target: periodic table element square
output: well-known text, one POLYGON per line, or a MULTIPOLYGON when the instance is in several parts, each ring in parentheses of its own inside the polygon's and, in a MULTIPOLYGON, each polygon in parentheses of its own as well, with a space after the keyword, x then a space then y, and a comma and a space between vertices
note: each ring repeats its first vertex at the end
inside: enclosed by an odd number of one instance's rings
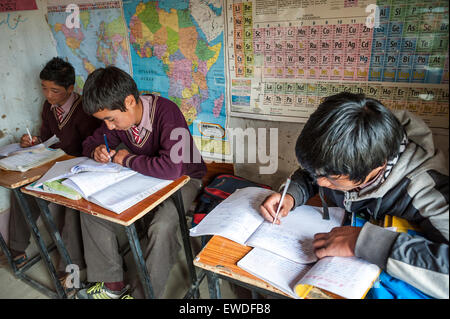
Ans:
POLYGON ((372 52, 371 59, 371 67, 377 68, 381 68, 384 67, 385 61, 385 52, 372 52))
POLYGON ((384 52, 386 49, 386 45, 388 38, 384 37, 379 37, 375 38, 375 36, 372 43, 372 50, 375 52, 384 52))
POLYGON ((294 106, 299 107, 305 107, 306 105, 306 95, 295 95, 295 101, 294 106))
POLYGON ((296 42, 296 51, 299 52, 303 52, 308 50, 309 41, 306 37, 305 38, 299 39, 296 42))
POLYGON ((296 41, 294 40, 286 40, 285 44, 285 48, 286 52, 295 52, 296 48, 296 41))
POLYGON ((348 24, 347 27, 347 38, 355 38, 359 37, 360 25, 358 24, 348 24))
POLYGON ((275 77, 278 78, 284 78, 285 76, 285 67, 283 66, 275 66, 275 77))
POLYGON ((271 39, 273 40, 275 37, 275 32, 276 28, 268 25, 268 26, 264 28, 264 37, 266 40, 271 39))
POLYGON ((343 80, 344 74, 344 69, 342 65, 338 65, 336 66, 332 66, 331 68, 331 72, 330 79, 333 80, 343 80))
POLYGON ((382 79, 382 74, 383 68, 376 67, 372 67, 371 65, 371 67, 369 70, 369 81, 380 82, 382 79))
POLYGON ((390 21, 404 21, 406 16, 408 5, 405 3, 401 1, 394 1, 393 0, 392 5, 390 8, 390 21))
POLYGON ((308 37, 311 39, 318 39, 320 36, 320 26, 318 25, 313 25, 308 27, 308 37))
POLYGON ((402 82, 406 83, 411 81, 412 76, 412 72, 413 72, 412 68, 401 68, 401 67, 397 69, 396 81, 398 82, 402 82))
POLYGON ((401 38, 399 37, 389 37, 386 42, 386 51, 389 52, 396 52, 400 51, 401 45, 401 38))
POLYGON ((280 54, 276 53, 275 56, 275 67, 283 67, 285 64, 285 56, 284 54, 280 54))
POLYGON ((285 94, 295 94, 295 84, 292 82, 284 82, 283 87, 284 85, 284 90, 285 94))
POLYGON ((327 67, 331 66, 331 54, 328 52, 322 52, 322 50, 319 56, 319 65, 323 67, 327 67))
POLYGON ((254 76, 254 67, 251 65, 246 65, 245 68, 245 77, 250 77, 250 78, 254 76))
POLYGON ((355 68, 357 65, 357 60, 359 57, 360 56, 351 52, 347 53, 347 51, 344 56, 344 65, 347 67, 355 68))
POLYGON ((332 49, 333 41, 332 39, 325 39, 321 38, 319 41, 319 47, 321 52, 327 51, 327 52, 331 50, 332 49))
POLYGON ((299 67, 306 68, 308 65, 308 60, 309 56, 306 52, 305 54, 297 54, 297 66, 299 67))
POLYGON ((286 28, 285 35, 286 40, 290 40, 294 41, 296 40, 296 36, 297 28, 296 26, 289 26, 286 28))
POLYGON ((362 81, 367 81, 369 77, 369 68, 367 67, 357 67, 356 70, 356 76, 355 80, 362 81))
POLYGON ((295 92, 293 92, 297 95, 302 95, 306 96, 307 92, 307 87, 306 83, 302 82, 296 82, 294 86, 295 92))
POLYGON ((259 28, 253 28, 253 39, 255 42, 259 42, 264 40, 264 28, 259 28))
POLYGON ((440 33, 447 34, 448 36, 449 28, 449 22, 448 11, 447 13, 442 15, 437 22, 436 30, 440 33))
POLYGON ((416 83, 423 83, 425 82, 426 74, 426 69, 424 68, 415 67, 411 70, 413 71, 412 74, 411 81, 409 82, 416 83))
POLYGON ((416 49, 417 52, 430 52, 433 47, 434 37, 434 36, 426 34, 420 34, 420 35, 417 42, 416 49))
POLYGON ((389 24, 388 22, 384 23, 381 23, 381 21, 379 26, 374 28, 373 35, 374 39, 375 38, 387 37, 389 33, 389 24))
POLYGON ((407 3, 405 10, 405 20, 411 19, 415 19, 421 15, 420 10, 420 9, 417 5, 416 1, 407 1, 410 3, 407 3))
POLYGON ((417 37, 403 37, 401 41, 401 45, 400 48, 401 52, 415 52, 416 49, 417 37))
POLYGON ((397 69, 392 67, 386 67, 383 69, 382 76, 382 81, 387 82, 395 82, 396 80, 397 69))
POLYGON ((358 52, 358 38, 352 37, 350 37, 345 40, 345 52, 354 54, 358 52))
POLYGON ((245 64, 246 66, 250 66, 254 65, 254 55, 252 54, 246 54, 245 57, 245 64))
POLYGON ((415 17, 408 17, 410 18, 406 19, 403 25, 403 36, 418 36, 419 32, 419 21, 415 19, 413 18, 415 17))
POLYGON ((439 52, 444 53, 448 51, 449 42, 449 38, 448 34, 446 35, 435 35, 435 38, 433 42, 432 51, 435 52, 439 52))
POLYGON ((367 54, 365 52, 361 52, 356 56, 357 60, 357 66, 365 68, 370 66, 371 56, 371 55, 369 51, 367 54))
POLYGON ((264 65, 270 67, 276 66, 275 65, 275 55, 273 54, 265 54, 264 57, 264 65))
POLYGON ((319 29, 320 31, 320 38, 323 39, 331 39, 333 36, 333 26, 331 25, 321 25, 319 29))
POLYGON ((286 43, 286 41, 281 39, 275 39, 274 43, 275 49, 275 51, 277 54, 285 51, 286 43))
POLYGON ((398 65, 398 57, 399 57, 398 53, 394 52, 386 52, 385 59, 385 67, 394 68, 396 68, 398 65))
POLYGON ((307 70, 307 78, 310 79, 319 79, 320 73, 320 68, 317 66, 309 66, 307 70))
POLYGON ((285 69, 285 77, 288 78, 294 78, 296 74, 296 67, 294 66, 286 66, 285 69))
POLYGON ((235 28, 234 31, 234 37, 235 41, 240 40, 242 41, 244 37, 243 30, 244 29, 239 28, 235 28))
POLYGON ((381 93, 381 85, 379 84, 368 84, 367 86, 367 90, 366 95, 371 98, 378 99, 380 99, 381 93))
POLYGON ((400 101, 404 100, 406 101, 408 93, 408 91, 406 88, 399 86, 398 86, 394 88, 393 97, 394 100, 400 101))
POLYGON ((264 42, 254 42, 253 49, 254 47, 254 53, 257 54, 262 54, 260 53, 264 52, 264 42))
POLYGON ((292 96, 291 94, 287 94, 285 95, 284 96, 283 105, 287 106, 289 107, 294 105, 294 101, 295 97, 292 93, 292 96))
POLYGON ((308 57, 308 66, 311 67, 315 67, 319 65, 319 56, 318 58, 317 54, 311 54, 311 51, 308 57))
POLYGON ((429 55, 425 53, 423 54, 422 54, 419 53, 414 55, 413 66, 413 68, 423 68, 428 65, 429 57, 429 55))
POLYGON ((293 52, 291 53, 286 53, 285 58, 285 65, 291 67, 296 65, 297 59, 297 55, 293 52))
POLYGON ((426 33, 430 34, 435 32, 435 21, 433 17, 428 15, 426 17, 422 17, 422 18, 418 23, 418 27, 419 31, 421 34, 426 33))
POLYGON ((388 36, 391 37, 401 37, 403 33, 403 27, 404 23, 403 22, 393 21, 389 23, 388 30, 388 36))
POLYGON ((281 94, 274 94, 273 97, 273 106, 281 106, 283 102, 284 96, 281 94))
POLYGON ((321 41, 317 38, 310 38, 308 41, 308 47, 309 53, 317 54, 317 53, 319 50, 319 41, 321 41))
POLYGON ((378 9, 379 15, 380 23, 388 23, 389 21, 390 15, 390 11, 391 7, 389 6, 384 6, 378 5, 378 9))
POLYGON ((430 67, 443 69, 445 65, 446 59, 446 55, 444 54, 433 54, 429 56, 428 62, 428 66, 430 67))
POLYGON ((349 81, 353 81, 356 77, 356 69, 354 66, 350 66, 346 65, 344 66, 343 79, 344 80, 349 81))
POLYGON ((344 62, 344 53, 342 52, 337 51, 333 51, 332 55, 329 56, 332 58, 331 65, 334 66, 342 66, 344 62))
POLYGON ((265 66, 264 69, 264 77, 273 78, 274 76, 274 71, 275 73, 274 67, 270 66, 265 66))
POLYGON ((332 50, 335 51, 341 51, 343 52, 345 50, 346 40, 345 38, 334 38, 332 41, 332 50))
POLYGON ((285 94, 285 90, 284 83, 282 82, 275 82, 274 85, 274 94, 276 94, 280 95, 285 94))
POLYGON ((274 97, 273 94, 264 94, 263 101, 263 105, 266 106, 272 106, 273 104, 274 97))
POLYGON ((308 36, 308 26, 299 26, 298 28, 297 26, 296 36, 297 40, 301 40, 306 38, 307 40, 308 36))
POLYGON ((383 100, 393 100, 394 98, 395 87, 391 86, 388 86, 384 85, 381 89, 381 93, 380 98, 383 100))
POLYGON ((322 80, 329 80, 331 77, 331 67, 327 66, 319 66, 319 79, 322 80))
POLYGON ((275 50, 275 47, 274 40, 268 40, 266 39, 264 43, 264 54, 274 54, 275 50))
POLYGON ((362 38, 358 38, 358 51, 361 52, 370 52, 372 49, 372 39, 362 38))
POLYGON ((243 52, 244 48, 244 42, 241 40, 236 39, 234 42, 234 46, 235 52, 243 52))
POLYGON ((337 25, 333 25, 333 38, 346 38, 347 34, 347 24, 335 24, 337 25))
POLYGON ((275 28, 275 33, 274 37, 277 41, 278 38, 278 40, 285 39, 285 27, 283 27, 279 25, 275 28))
POLYGON ((413 64, 415 55, 413 53, 409 52, 402 52, 399 54, 398 63, 398 67, 401 68, 411 68, 413 64))

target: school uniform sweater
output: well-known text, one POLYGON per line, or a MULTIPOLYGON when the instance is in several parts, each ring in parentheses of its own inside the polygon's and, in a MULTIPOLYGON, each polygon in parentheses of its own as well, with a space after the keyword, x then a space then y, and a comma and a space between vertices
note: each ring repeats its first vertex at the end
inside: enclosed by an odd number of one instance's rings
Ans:
MULTIPOLYGON (((448 173, 443 155, 439 150, 435 149, 431 131, 422 120, 405 111, 397 111, 396 115, 403 126, 407 139, 407 144, 399 153, 398 158, 385 180, 374 188, 344 192, 326 188, 322 188, 327 198, 348 212, 357 212, 377 220, 383 220, 386 215, 398 216, 419 225, 426 238, 391 231, 366 222, 356 242, 355 255, 377 265, 391 275, 408 283, 429 295, 438 298, 449 298, 449 186, 448 173)), ((303 204, 318 192, 318 186, 305 170, 300 169, 292 174, 292 181, 287 191, 295 200, 295 207, 303 204)))
POLYGON ((51 146, 53 148, 60 148, 69 155, 76 156, 82 156, 82 143, 86 137, 90 136, 101 124, 101 121, 85 113, 82 106, 82 100, 81 96, 74 92, 75 97, 72 104, 65 115, 61 123, 58 122, 56 111, 53 107, 53 110, 49 102, 45 101, 42 112, 42 122, 40 130, 40 137, 43 142, 54 135, 56 135, 59 139, 61 141, 51 146))
POLYGON ((183 175, 187 175, 193 178, 201 179, 206 174, 206 166, 193 140, 183 115, 175 103, 165 98, 152 95, 140 96, 143 106, 143 121, 149 123, 147 127, 140 131, 141 141, 137 143, 130 130, 109 130, 104 122, 83 144, 83 156, 93 157, 93 152, 97 146, 105 143, 103 134, 106 134, 110 149, 114 149, 122 142, 131 153, 124 158, 122 165, 145 175, 163 179, 173 180, 183 175))

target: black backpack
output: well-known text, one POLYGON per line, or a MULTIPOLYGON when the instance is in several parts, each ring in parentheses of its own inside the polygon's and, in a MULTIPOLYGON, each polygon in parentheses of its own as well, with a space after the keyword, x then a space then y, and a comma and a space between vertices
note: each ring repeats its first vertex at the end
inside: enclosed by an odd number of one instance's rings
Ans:
POLYGON ((194 212, 192 224, 193 227, 200 223, 201 220, 221 202, 238 189, 249 187, 260 187, 268 189, 272 188, 266 185, 253 182, 238 176, 227 174, 222 174, 215 177, 213 181, 209 185, 204 188, 203 192, 200 196, 194 212))

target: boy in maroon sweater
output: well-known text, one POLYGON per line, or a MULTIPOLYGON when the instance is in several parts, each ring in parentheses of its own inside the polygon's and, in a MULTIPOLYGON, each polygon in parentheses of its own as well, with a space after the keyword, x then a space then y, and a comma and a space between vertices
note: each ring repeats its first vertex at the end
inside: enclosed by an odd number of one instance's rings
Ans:
MULTIPOLYGON (((201 179, 206 172, 206 167, 194 143, 183 115, 176 104, 169 100, 155 95, 140 96, 135 83, 131 76, 116 67, 99 68, 91 74, 86 81, 83 92, 84 110, 105 123, 83 142, 83 154, 105 164, 110 160, 123 166, 128 167, 142 174, 163 179, 175 179, 183 175, 191 176, 190 181, 181 189, 184 207, 189 209, 201 186, 201 179), (122 142, 128 149, 115 150, 122 142), (106 134, 109 152, 103 140, 106 134)), ((127 289, 123 280, 122 260, 117 242, 117 235, 122 229, 118 229, 114 223, 84 213, 81 217, 88 281, 98 283, 89 288, 78 291, 77 297, 85 299, 102 298, 117 299, 124 295, 127 289)), ((177 239, 178 215, 172 199, 168 199, 144 219, 147 227, 148 243, 144 251, 144 255, 155 297, 161 297, 171 268, 175 261, 180 245, 177 239)))
MULTIPOLYGON (((70 155, 77 156, 82 156, 82 141, 94 131, 102 122, 90 116, 83 111, 81 96, 74 92, 75 74, 73 66, 60 58, 56 57, 47 63, 40 73, 41 86, 46 99, 43 106, 42 115, 42 123, 40 129, 40 136, 32 136, 31 141, 28 133, 22 136, 20 142, 21 147, 28 147, 46 140, 55 134, 61 140, 51 148, 60 148, 70 155)), ((63 214, 64 224, 61 231, 63 239, 73 263, 78 265, 81 269, 85 267, 81 237, 79 213, 71 209, 55 204, 50 204, 49 208, 52 213, 58 215, 63 214)), ((15 197, 11 195, 10 240, 10 249, 15 262, 18 267, 22 266, 27 260, 25 251, 29 244, 30 232, 20 211, 15 197)), ((39 209, 34 200, 30 199, 28 201, 34 220, 39 217, 39 209)), ((61 262, 57 268, 61 278, 65 273, 65 266, 61 262)))

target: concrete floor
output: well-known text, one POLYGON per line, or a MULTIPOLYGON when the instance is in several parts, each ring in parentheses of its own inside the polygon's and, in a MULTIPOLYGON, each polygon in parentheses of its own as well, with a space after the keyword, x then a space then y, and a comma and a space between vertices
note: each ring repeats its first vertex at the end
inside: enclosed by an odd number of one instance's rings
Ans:
MULTIPOLYGON (((0 299, 49 299, 49 297, 14 276, 3 254, 0 249, 0 288, 0 299)), ((163 298, 166 299, 180 299, 184 296, 190 286, 189 279, 189 274, 185 259, 184 249, 180 249, 177 262, 172 269, 169 278, 163 298)), ((28 276, 38 281, 47 287, 54 289, 49 275, 43 262, 39 261, 26 272, 28 276)), ((131 251, 125 257, 125 262, 128 268, 125 274, 125 281, 131 283, 137 276, 131 251)), ((232 299, 237 298, 235 290, 228 282, 220 280, 222 298, 228 298, 232 299)), ((209 298, 206 276, 200 286, 200 298, 205 299, 209 298)), ((200 251, 200 238, 190 238, 194 256, 200 251)), ((37 248, 33 240, 26 252, 29 257, 38 254, 37 248)), ((48 244, 50 236, 38 219, 38 226, 44 239, 48 244)), ((58 258, 58 254, 56 249, 52 251, 51 256, 55 265, 58 258)), ((86 273, 84 269, 80 274, 81 281, 85 281, 86 273)), ((136 289, 131 295, 138 297, 141 295, 136 289)), ((180 243, 182 243, 180 233, 178 232, 180 243)), ((189 219, 187 224, 190 225, 189 219)))

